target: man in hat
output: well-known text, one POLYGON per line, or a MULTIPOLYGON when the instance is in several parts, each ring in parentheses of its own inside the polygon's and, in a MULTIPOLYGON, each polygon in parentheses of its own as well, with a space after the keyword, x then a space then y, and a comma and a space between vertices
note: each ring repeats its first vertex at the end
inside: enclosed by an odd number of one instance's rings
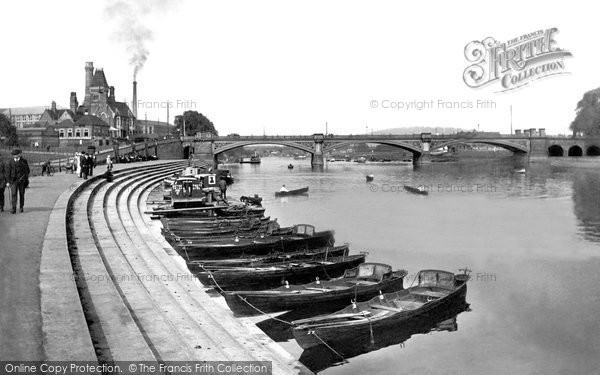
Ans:
POLYGON ((12 213, 15 214, 17 206, 17 193, 19 196, 19 202, 20 212, 23 212, 25 189, 28 184, 28 178, 30 171, 27 161, 21 157, 21 150, 16 149, 11 152, 13 158, 7 163, 6 184, 10 189, 11 195, 11 203, 12 213))
POLYGON ((4 204, 5 202, 4 193, 6 182, 6 175, 7 173, 6 166, 3 159, 0 158, 0 212, 4 212, 4 204))
POLYGON ((89 159, 85 152, 83 151, 81 152, 80 163, 81 169, 80 176, 87 180, 89 172, 89 159))

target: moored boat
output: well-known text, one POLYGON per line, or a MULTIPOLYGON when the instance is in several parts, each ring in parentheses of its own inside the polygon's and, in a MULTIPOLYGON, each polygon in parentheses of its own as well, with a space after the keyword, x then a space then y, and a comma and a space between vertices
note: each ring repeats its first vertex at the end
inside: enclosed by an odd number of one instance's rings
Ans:
POLYGON ((255 154, 249 157, 243 157, 240 159, 240 163, 259 164, 261 163, 261 159, 256 152, 255 154))
POLYGON ((372 330, 391 323, 407 322, 412 318, 438 312, 452 304, 461 303, 466 303, 467 283, 469 277, 466 273, 457 275, 450 272, 439 270, 421 270, 416 277, 417 285, 401 291, 383 294, 365 302, 359 302, 353 303, 344 309, 332 314, 294 321, 292 329, 295 339, 300 346, 305 349, 327 342, 347 340, 352 336, 360 333, 369 335, 372 330))
POLYGON ((341 257, 336 257, 325 260, 298 262, 291 262, 278 266, 256 267, 242 267, 215 269, 199 272, 195 274, 202 283, 208 286, 214 286, 218 285, 222 290, 238 290, 242 288, 248 290, 265 289, 277 287, 287 282, 291 284, 309 282, 317 277, 325 279, 338 277, 344 274, 345 270, 356 267, 365 261, 366 254, 360 254, 341 257))
POLYGON ((288 196, 301 195, 308 194, 309 188, 310 187, 303 187, 305 188, 301 188, 287 191, 281 191, 275 192, 275 197, 281 197, 288 196))
MULTIPOLYGON (((412 336, 419 335, 431 335, 432 342, 438 340, 433 332, 454 332, 458 330, 457 315, 469 310, 469 304, 458 303, 438 312, 409 320, 411 324, 403 324, 403 322, 386 324, 373 329, 372 333, 358 332, 350 337, 346 335, 344 340, 328 341, 329 348, 324 345, 315 346, 303 351, 300 357, 299 361, 315 373, 320 373, 329 367, 341 365, 348 362, 343 362, 337 353, 341 354, 345 360, 370 352, 376 351, 394 345, 408 345, 412 336)), ((293 339, 293 337, 288 337, 281 334, 282 338, 293 339)), ((265 323, 261 323, 260 328, 264 330, 265 323)), ((264 331, 271 336, 271 331, 264 331)), ((279 316, 282 319, 287 318, 279 316)))
POLYGON ((292 233, 288 235, 261 236, 257 238, 248 238, 231 237, 214 241, 209 240, 181 241, 172 245, 188 260, 215 259, 220 259, 234 257, 238 257, 242 255, 263 255, 275 252, 281 252, 285 253, 299 251, 305 249, 317 248, 331 246, 335 243, 333 231, 326 231, 316 232, 314 226, 305 224, 294 225, 292 233))
POLYGON ((240 316, 258 315, 262 312, 273 312, 311 307, 326 303, 330 306, 336 304, 341 307, 347 304, 352 300, 361 301, 367 300, 383 292, 393 292, 403 289, 403 279, 408 274, 405 270, 393 271, 391 266, 379 263, 362 263, 356 268, 346 270, 342 277, 329 280, 316 280, 310 283, 301 285, 286 285, 272 290, 254 291, 234 291, 224 293, 225 300, 235 315, 240 316))
POLYGON ((259 256, 245 257, 225 259, 209 260, 200 260, 188 262, 188 267, 193 271, 200 271, 203 269, 208 269, 234 267, 259 267, 271 265, 285 264, 287 262, 309 261, 316 260, 326 260, 333 257, 347 256, 349 252, 349 244, 338 246, 332 246, 287 253, 275 253, 259 256))
POLYGON ((404 185, 405 192, 406 191, 414 194, 421 195, 428 195, 428 192, 423 186, 415 187, 408 185, 404 185))

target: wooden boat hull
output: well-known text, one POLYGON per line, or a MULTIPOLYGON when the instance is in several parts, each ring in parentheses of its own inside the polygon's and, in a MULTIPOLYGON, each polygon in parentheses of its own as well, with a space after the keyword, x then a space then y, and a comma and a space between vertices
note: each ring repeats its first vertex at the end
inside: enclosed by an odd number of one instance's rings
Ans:
MULTIPOLYGON (((402 344, 415 335, 424 334, 430 334, 437 331, 453 332, 458 330, 457 316, 469 308, 469 304, 458 304, 446 310, 413 319, 407 324, 402 323, 398 324, 391 323, 375 328, 367 334, 360 332, 351 336, 347 336, 345 341, 338 340, 334 342, 329 342, 328 345, 343 356, 346 360, 367 353, 394 345, 402 344)), ((331 350, 323 345, 318 345, 305 350, 301 354, 299 361, 315 373, 319 373, 329 368, 340 364, 340 357, 331 350)), ((270 331, 265 332, 270 335, 270 331)))
POLYGON ((404 185, 404 188, 407 192, 419 195, 428 195, 428 191, 426 190, 421 190, 417 188, 408 185, 404 185))
MULTIPOLYGON (((402 311, 390 312, 380 317, 365 317, 363 312, 365 308, 378 301, 374 301, 377 297, 368 302, 359 303, 357 309, 350 306, 340 312, 321 317, 292 322, 294 325, 292 329, 294 337, 299 345, 305 349, 322 344, 322 342, 339 342, 350 339, 355 335, 370 335, 371 330, 380 329, 390 324, 407 324, 412 319, 442 312, 454 305, 466 303, 467 284, 465 280, 447 295, 441 298, 423 303, 421 307, 413 310, 408 309, 402 311)), ((412 287, 403 291, 385 294, 381 304, 411 294, 412 287)))
POLYGON ((193 272, 198 272, 203 270, 200 265, 207 269, 234 267, 261 267, 275 265, 279 265, 291 262, 296 262, 320 260, 325 260, 333 257, 348 256, 349 250, 348 244, 340 246, 327 247, 297 252, 285 253, 276 253, 263 256, 258 256, 250 258, 241 258, 210 260, 204 260, 188 262, 188 267, 193 272))
MULTIPOLYGON (((251 236, 255 237, 267 233, 269 227, 269 223, 259 222, 242 226, 233 226, 221 228, 192 228, 194 227, 176 228, 172 227, 168 228, 163 228, 162 232, 164 236, 168 236, 176 240, 182 239, 189 240, 215 239, 220 238, 231 238, 236 235, 242 237, 247 236, 251 236)), ((272 232, 281 235, 288 235, 292 233, 292 228, 280 228, 272 232)))
POLYGON ((286 192, 284 191, 280 191, 275 193, 275 197, 281 197, 290 196, 307 194, 309 190, 309 186, 304 188, 292 190, 286 192))
POLYGON ((326 281, 320 283, 323 290, 317 290, 320 286, 313 282, 304 286, 305 292, 296 289, 288 292, 284 290, 272 291, 237 291, 224 293, 225 300, 236 316, 248 316, 261 314, 258 310, 265 312, 274 312, 304 308, 317 307, 323 304, 327 304, 331 307, 339 306, 341 308, 347 305, 353 299, 360 301, 368 300, 376 296, 381 292, 393 292, 403 289, 403 279, 407 273, 403 273, 378 283, 358 283, 353 286, 349 284, 347 287, 326 286, 326 281))
POLYGON ((231 218, 217 217, 202 216, 196 217, 169 218, 161 219, 164 228, 177 227, 202 228, 223 228, 233 226, 247 225, 256 221, 259 220, 263 223, 267 223, 270 219, 270 217, 229 217, 231 218))
POLYGON ((250 240, 240 239, 238 243, 231 239, 224 241, 197 241, 190 243, 186 243, 182 242, 173 244, 176 249, 181 252, 184 257, 189 260, 214 259, 219 259, 252 255, 264 255, 275 252, 280 252, 284 253, 301 251, 302 250, 332 246, 335 242, 333 231, 316 232, 313 236, 308 237, 302 236, 282 236, 258 238, 250 240))
POLYGON ((216 215, 219 217, 235 217, 256 216, 262 216, 265 211, 265 207, 255 206, 247 206, 242 208, 220 208, 215 210, 216 215))
POLYGON ((346 256, 345 257, 333 258, 328 261, 320 261, 314 262, 298 263, 298 266, 290 263, 285 267, 270 267, 250 269, 238 269, 216 270, 208 272, 199 272, 196 275, 202 283, 208 286, 214 286, 217 284, 224 290, 234 290, 238 289, 255 290, 273 288, 283 285, 287 281, 292 284, 308 283, 318 277, 322 279, 334 278, 343 275, 346 269, 354 268, 365 261, 366 254, 346 256))

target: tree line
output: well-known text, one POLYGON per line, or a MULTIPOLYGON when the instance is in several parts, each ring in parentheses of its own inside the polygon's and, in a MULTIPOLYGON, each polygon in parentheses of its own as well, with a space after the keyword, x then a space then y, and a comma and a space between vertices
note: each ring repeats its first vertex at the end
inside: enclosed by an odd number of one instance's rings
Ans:
POLYGON ((582 99, 577 103, 575 120, 574 119, 569 128, 574 132, 586 135, 596 135, 600 134, 600 88, 596 88, 585 93, 582 99))

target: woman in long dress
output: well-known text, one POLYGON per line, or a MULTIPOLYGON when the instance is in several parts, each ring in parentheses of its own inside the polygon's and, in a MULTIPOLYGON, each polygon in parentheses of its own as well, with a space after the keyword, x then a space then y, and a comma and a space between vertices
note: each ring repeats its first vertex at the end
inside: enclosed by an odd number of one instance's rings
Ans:
POLYGON ((74 164, 75 172, 79 177, 81 172, 80 161, 80 156, 78 152, 76 152, 75 155, 74 160, 74 164))

